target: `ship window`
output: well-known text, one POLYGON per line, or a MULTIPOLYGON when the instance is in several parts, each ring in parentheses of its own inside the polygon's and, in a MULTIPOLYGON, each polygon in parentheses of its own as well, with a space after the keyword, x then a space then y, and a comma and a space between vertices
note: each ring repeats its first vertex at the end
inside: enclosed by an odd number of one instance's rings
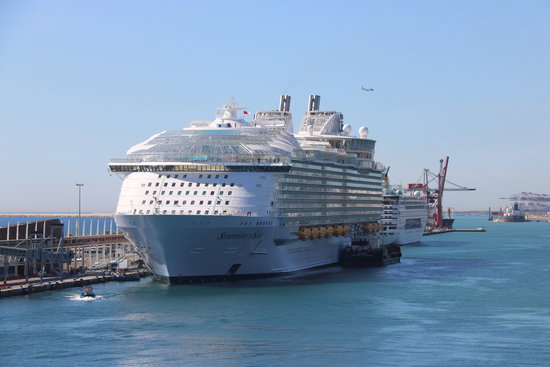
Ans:
POLYGON ((218 179, 219 177, 219 175, 215 175, 215 178, 218 179))
POLYGON ((214 214, 218 214, 218 210, 216 210, 215 209, 214 214))
POLYGON ((172 195, 173 193, 173 191, 169 191, 169 195, 172 195))
POLYGON ((191 201, 190 204, 193 205, 195 204, 195 201, 191 201))
POLYGON ((205 187, 208 187, 210 185, 207 183, 206 182, 205 187))
POLYGON ((206 191, 204 191, 203 190, 202 195, 206 195, 206 191))
POLYGON ((196 186, 199 187, 200 185, 200 183, 196 183, 196 186))
POLYGON ((153 204, 153 200, 150 200, 149 204, 153 204))
POLYGON ((172 183, 172 187, 174 187, 176 184, 177 183, 172 183))
POLYGON ((158 178, 161 178, 163 176, 160 174, 159 173, 158 178))
POLYGON ((149 194, 149 191, 147 191, 149 190, 145 191, 145 195, 149 194))
POLYGON ((227 214, 227 211, 225 210, 221 213, 223 214, 227 214))
POLYGON ((220 190, 219 195, 223 195, 224 193, 224 191, 221 191, 220 190))
POLYGON ((220 205, 221 203, 221 201, 218 201, 217 200, 216 205, 220 205))
POLYGON ((167 210, 163 210, 163 214, 167 214, 167 210))
POLYGON ((200 201, 199 204, 199 205, 203 205, 204 201, 200 201))
POLYGON ((199 179, 204 177, 203 176, 201 173, 199 176, 199 179))
POLYGON ((174 205, 177 205, 179 202, 180 201, 174 201, 174 205))
POLYGON ((150 212, 150 210, 148 210, 147 209, 146 214, 149 214, 150 212))
POLYGON ((188 204, 187 203, 187 202, 185 199, 183 202, 182 200, 182 205, 188 204))
POLYGON ((155 187, 158 187, 159 186, 159 182, 157 182, 156 184, 155 182, 155 187))
POLYGON ((225 205, 229 205, 229 201, 227 201, 226 200, 225 205))
POLYGON ((184 185, 183 181, 181 184, 180 182, 180 187, 183 187, 184 185))
POLYGON ((144 200, 143 199, 142 204, 145 204, 146 202, 146 200, 144 200))
POLYGON ((172 176, 168 175, 167 174, 167 178, 170 178, 172 176))
POLYGON ((208 203, 206 204, 211 205, 212 201, 208 201, 208 203))
POLYGON ((234 185, 234 183, 230 183, 230 187, 233 187, 234 185))
POLYGON ((181 195, 182 193, 182 191, 178 191, 177 195, 181 195))
POLYGON ((232 195, 232 191, 228 191, 228 195, 232 195))
POLYGON ((224 175, 224 178, 227 179, 228 177, 228 175, 224 175))
POLYGON ((210 179, 211 177, 211 175, 207 175, 207 178, 210 179))
POLYGON ((192 214, 192 210, 188 210, 188 214, 192 214))
POLYGON ((182 178, 186 178, 187 176, 185 173, 182 177, 182 178))
POLYGON ((225 187, 226 185, 226 183, 222 183, 222 187, 225 187))
POLYGON ((161 195, 165 195, 165 191, 161 191, 161 195))
POLYGON ((156 195, 157 191, 153 191, 152 194, 155 195, 156 195))
POLYGON ((198 191, 194 191, 194 194, 192 195, 197 195, 198 193, 198 191))
POLYGON ((165 188, 168 184, 169 183, 164 183, 163 187, 164 186, 165 188))
POLYGON ((201 210, 197 210, 197 214, 201 214, 201 210))
POLYGON ((209 210, 206 210, 205 213, 207 216, 209 214, 209 210))
POLYGON ((188 183, 188 187, 191 187, 192 185, 192 183, 188 183))
POLYGON ((180 210, 180 214, 183 214, 185 212, 182 210, 180 210))
POLYGON ((217 183, 213 183, 213 186, 216 187, 217 185, 217 183))
POLYGON ((148 186, 149 188, 152 184, 150 181, 148 184, 148 186))
POLYGON ((211 190, 210 195, 214 195, 214 193, 216 192, 212 191, 211 190))

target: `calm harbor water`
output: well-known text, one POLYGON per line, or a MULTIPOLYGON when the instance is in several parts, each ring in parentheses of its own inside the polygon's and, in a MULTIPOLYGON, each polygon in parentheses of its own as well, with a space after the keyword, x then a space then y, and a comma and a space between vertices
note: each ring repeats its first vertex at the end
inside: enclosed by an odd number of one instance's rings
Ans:
POLYGON ((131 366, 180 365, 207 366, 546 366, 550 360, 550 223, 488 223, 485 218, 462 217, 455 220, 458 228, 486 226, 487 233, 455 233, 426 237, 422 245, 403 247, 402 264, 372 269, 344 269, 337 267, 274 279, 186 286, 168 286, 150 279, 134 283, 111 283, 95 286, 95 292, 102 297, 93 301, 80 301, 77 288, 0 300, 1 321, 0 364, 4 366, 64 365, 131 366))

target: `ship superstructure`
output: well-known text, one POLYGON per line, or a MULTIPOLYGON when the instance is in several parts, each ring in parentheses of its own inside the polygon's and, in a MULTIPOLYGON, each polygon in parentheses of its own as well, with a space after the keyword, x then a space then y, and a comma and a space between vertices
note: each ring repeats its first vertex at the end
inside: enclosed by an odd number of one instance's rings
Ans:
POLYGON ((215 121, 191 121, 189 128, 159 133, 129 149, 126 159, 110 161, 110 170, 124 177, 115 218, 119 227, 140 252, 156 275, 175 283, 240 277, 273 275, 337 263, 339 251, 354 239, 369 241, 375 246, 382 207, 382 165, 373 161, 375 141, 367 139, 367 128, 360 128, 360 138, 350 136, 351 127, 343 123, 343 115, 335 111, 319 111, 319 96, 310 96, 307 111, 298 133, 293 133, 289 96, 281 96, 279 110, 258 112, 251 122, 241 117, 235 103, 228 104, 219 110, 215 121))

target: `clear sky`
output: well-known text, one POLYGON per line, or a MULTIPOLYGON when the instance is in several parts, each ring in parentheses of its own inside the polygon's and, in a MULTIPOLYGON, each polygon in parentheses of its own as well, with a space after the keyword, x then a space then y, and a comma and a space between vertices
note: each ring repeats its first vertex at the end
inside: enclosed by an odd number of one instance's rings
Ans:
POLYGON ((390 175, 393 183, 415 182, 424 167, 437 171, 439 159, 450 155, 449 180, 479 189, 475 192, 449 193, 444 205, 462 209, 483 209, 506 204, 498 198, 523 191, 550 193, 550 1, 156 1, 0 1, 0 211, 77 211, 78 205, 76 183, 84 183, 82 202, 84 211, 114 212, 121 182, 117 176, 110 176, 106 165, 111 158, 123 158, 127 148, 159 131, 186 127, 188 121, 213 119, 216 108, 232 96, 252 112, 277 108, 279 95, 291 94, 295 128, 299 126, 309 94, 321 94, 321 109, 340 110, 356 135, 358 127, 366 125, 377 142, 376 159, 391 168, 390 175), (376 88, 370 93, 361 92, 361 86, 376 88))

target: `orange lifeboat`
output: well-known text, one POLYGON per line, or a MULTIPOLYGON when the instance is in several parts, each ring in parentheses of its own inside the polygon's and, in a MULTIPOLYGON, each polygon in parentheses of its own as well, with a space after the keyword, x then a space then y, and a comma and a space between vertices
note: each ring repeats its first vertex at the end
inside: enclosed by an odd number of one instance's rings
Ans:
POLYGON ((311 229, 311 236, 312 238, 316 238, 319 237, 319 228, 315 227, 311 229))
POLYGON ((311 237, 311 230, 308 228, 302 228, 298 233, 297 232, 298 236, 301 240, 305 240, 311 237))
POLYGON ((320 237, 326 237, 327 235, 327 228, 325 227, 320 227, 319 229, 319 233, 320 237))
POLYGON ((333 236, 335 231, 334 227, 332 226, 328 226, 326 230, 327 234, 327 236, 333 236))
POLYGON ((335 230, 337 235, 339 236, 343 234, 344 232, 344 227, 340 225, 338 226, 336 226, 335 230))
POLYGON ((349 232, 350 228, 348 225, 345 225, 343 226, 344 234, 347 234, 349 232))

